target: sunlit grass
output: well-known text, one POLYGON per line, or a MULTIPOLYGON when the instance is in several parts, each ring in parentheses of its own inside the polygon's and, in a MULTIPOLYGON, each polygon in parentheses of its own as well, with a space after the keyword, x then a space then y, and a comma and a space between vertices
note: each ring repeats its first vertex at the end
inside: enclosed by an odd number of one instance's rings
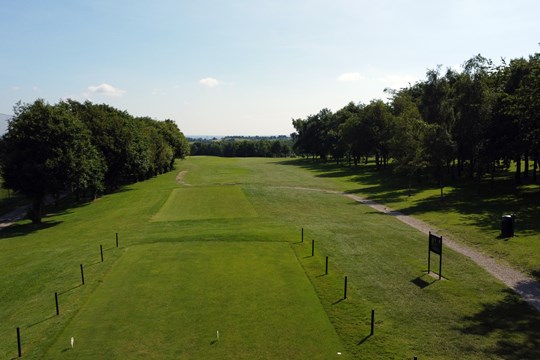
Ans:
MULTIPOLYGON (((209 300, 229 298, 234 306, 234 319, 219 313, 216 318, 238 329, 261 313, 259 335, 267 325, 279 332, 276 320, 283 317, 293 325, 289 330, 302 334, 302 324, 332 325, 340 339, 343 357, 378 359, 428 358, 515 359, 539 357, 540 317, 478 266, 449 250, 445 250, 443 268, 444 281, 437 281, 427 274, 427 240, 424 235, 394 219, 337 194, 303 190, 297 187, 366 193, 397 204, 403 193, 394 194, 384 179, 377 185, 374 174, 364 174, 344 168, 313 167, 294 160, 264 159, 224 159, 201 157, 178 162, 177 171, 128 187, 90 203, 57 207, 39 228, 26 222, 0 232, 0 305, 0 358, 16 357, 15 327, 21 327, 25 358, 58 357, 85 358, 108 350, 108 358, 126 358, 129 341, 139 334, 151 337, 134 345, 132 350, 158 358, 178 358, 191 328, 190 337, 206 357, 231 357, 211 345, 218 326, 200 315, 220 308, 209 300), (286 300, 294 302, 274 318, 269 308, 286 300), (280 292, 273 284, 297 284, 300 292, 280 292), (240 283, 227 278, 228 289, 216 284, 221 271, 226 277, 235 274, 240 283), (371 308, 376 310, 375 336, 369 336, 371 308), (60 292, 61 316, 55 316, 54 291, 60 292), (199 302, 191 317, 183 317, 180 302, 191 308, 199 302), (196 301, 189 294, 198 287, 209 296, 196 301), (75 350, 66 350, 71 332, 77 332, 75 350), (176 345, 158 355, 148 349, 163 349, 165 341, 176 345), (85 264, 86 285, 81 286, 79 264, 85 264), (348 276, 348 298, 342 301, 344 276, 348 276), (177 172, 185 170, 184 185, 175 182, 177 172), (99 243, 105 246, 105 262, 100 262, 99 243), (330 260, 329 275, 323 274, 326 255, 330 260), (361 182, 361 176, 373 176, 371 183, 361 182), (156 324, 159 330, 154 335, 147 328, 156 324), (311 257, 311 240, 315 240, 315 256, 311 257), (305 241, 300 243, 300 230, 304 227, 305 241), (212 196, 203 193, 208 187, 215 190, 212 196), (91 323, 102 318, 104 328, 91 323), (119 234, 119 249, 115 247, 115 233, 119 234), (170 322, 166 305, 172 306, 170 322), (230 216, 219 215, 225 208, 230 216), (215 200, 217 209, 208 209, 215 200), (124 308, 114 299, 123 299, 124 308), (251 289, 258 295, 249 298, 251 289)), ((272 338, 261 336, 241 344, 229 342, 231 353, 244 346, 247 356, 264 358, 265 351, 273 351, 272 338)), ((275 347, 286 353, 278 358, 294 358, 303 347, 319 354, 312 340, 303 335, 275 347)), ((327 342, 316 340, 325 350, 334 351, 336 342, 329 337, 327 342)))

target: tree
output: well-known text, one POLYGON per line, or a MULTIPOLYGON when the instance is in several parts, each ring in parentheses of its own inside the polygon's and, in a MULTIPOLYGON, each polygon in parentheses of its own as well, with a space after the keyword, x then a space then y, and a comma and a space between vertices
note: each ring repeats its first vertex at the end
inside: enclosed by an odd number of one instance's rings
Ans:
POLYGON ((83 124, 63 105, 52 106, 39 99, 32 104, 17 104, 14 109, 15 116, 9 123, 7 132, 2 138, 0 143, 1 157, 0 169, 4 182, 5 187, 19 192, 31 198, 32 202, 31 220, 35 223, 41 223, 44 200, 47 195, 57 195, 66 190, 73 190, 82 191, 89 189, 95 192, 100 190, 105 168, 102 160, 90 140, 90 134, 83 124))
POLYGON ((395 117, 395 132, 389 142, 390 151, 395 161, 394 172, 405 175, 408 180, 408 194, 411 195, 412 180, 413 176, 418 175, 428 166, 428 157, 425 146, 429 125, 423 121, 416 105, 410 93, 406 89, 395 93, 392 102, 392 110, 395 117))

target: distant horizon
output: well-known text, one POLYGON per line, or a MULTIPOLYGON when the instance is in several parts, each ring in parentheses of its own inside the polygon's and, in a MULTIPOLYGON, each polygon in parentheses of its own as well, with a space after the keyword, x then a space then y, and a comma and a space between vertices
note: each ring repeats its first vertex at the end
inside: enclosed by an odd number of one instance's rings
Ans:
MULTIPOLYGON (((221 139, 227 137, 276 137, 283 136, 290 137, 290 134, 275 134, 277 133, 271 134, 240 134, 236 133, 232 134, 208 135, 209 134, 199 135, 189 135, 184 133, 185 138, 202 139, 213 139, 211 138, 221 139)), ((0 113, 0 134, 6 133, 7 129, 7 121, 15 115, 4 114, 6 113, 0 113)), ((179 129, 182 131, 182 128, 179 129)))

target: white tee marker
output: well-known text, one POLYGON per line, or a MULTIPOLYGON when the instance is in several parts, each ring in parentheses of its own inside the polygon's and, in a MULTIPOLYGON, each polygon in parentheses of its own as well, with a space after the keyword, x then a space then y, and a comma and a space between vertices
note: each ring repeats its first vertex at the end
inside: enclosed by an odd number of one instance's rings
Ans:
POLYGON ((70 340, 71 345, 72 350, 74 346, 74 337, 71 337, 71 342, 70 340))
POLYGON ((219 344, 219 331, 218 329, 216 333, 217 335, 217 341, 219 344))

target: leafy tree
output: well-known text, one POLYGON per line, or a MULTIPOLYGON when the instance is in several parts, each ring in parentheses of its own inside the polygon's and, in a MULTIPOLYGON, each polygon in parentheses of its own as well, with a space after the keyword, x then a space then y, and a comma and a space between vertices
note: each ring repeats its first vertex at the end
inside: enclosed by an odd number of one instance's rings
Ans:
POLYGON ((407 176, 408 182, 408 194, 411 195, 412 180, 414 176, 418 176, 428 165, 428 156, 425 145, 428 134, 429 125, 423 121, 419 111, 409 92, 404 90, 394 94, 392 102, 392 110, 395 117, 395 132, 389 142, 390 151, 395 161, 394 172, 407 176))
POLYGON ((64 191, 71 190, 80 191, 91 190, 94 194, 101 189, 101 182, 105 169, 102 159, 90 141, 90 134, 83 124, 64 106, 52 106, 39 99, 32 104, 17 104, 14 109, 15 116, 9 123, 7 132, 1 139, 1 150, 2 154, 0 167, 5 187, 19 192, 30 197, 32 201, 31 219, 35 223, 41 223, 44 200, 47 195, 57 195, 64 191))

